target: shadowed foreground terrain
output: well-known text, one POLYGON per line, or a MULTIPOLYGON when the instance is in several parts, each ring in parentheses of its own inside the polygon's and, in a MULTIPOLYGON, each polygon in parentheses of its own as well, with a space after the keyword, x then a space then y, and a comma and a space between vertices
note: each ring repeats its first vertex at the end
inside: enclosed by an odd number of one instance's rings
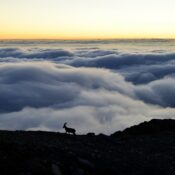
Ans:
POLYGON ((102 134, 95 136, 93 134, 73 136, 59 133, 45 132, 30 132, 18 131, 14 132, 6 131, 0 131, 0 174, 3 175, 13 174, 22 175, 70 175, 109 175, 115 174, 119 175, 158 174, 175 174, 175 120, 153 120, 127 129, 122 132, 116 132, 110 136, 106 136, 102 134))

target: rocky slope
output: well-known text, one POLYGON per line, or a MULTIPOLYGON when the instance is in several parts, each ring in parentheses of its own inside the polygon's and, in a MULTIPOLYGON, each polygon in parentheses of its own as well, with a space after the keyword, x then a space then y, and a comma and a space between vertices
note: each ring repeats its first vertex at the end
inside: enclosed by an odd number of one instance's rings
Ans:
POLYGON ((13 132, 7 131, 0 131, 0 174, 3 175, 13 174, 20 175, 96 175, 117 175, 160 174, 167 175, 175 174, 175 120, 153 120, 127 129, 122 132, 117 132, 109 136, 102 135, 92 136, 94 134, 73 136, 59 133, 45 132, 31 132, 17 131, 13 132))

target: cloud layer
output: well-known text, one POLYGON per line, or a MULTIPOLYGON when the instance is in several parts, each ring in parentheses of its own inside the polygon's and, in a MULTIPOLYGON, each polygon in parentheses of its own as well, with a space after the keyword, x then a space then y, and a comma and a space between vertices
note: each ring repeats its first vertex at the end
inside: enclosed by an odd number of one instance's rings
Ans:
POLYGON ((62 131, 62 124, 67 121, 71 126, 76 127, 79 133, 83 133, 91 131, 98 133, 102 132, 108 134, 120 129, 123 129, 131 125, 153 118, 172 118, 175 113, 175 99, 173 98, 175 94, 175 81, 174 77, 175 69, 173 53, 150 53, 144 54, 136 53, 129 54, 120 52, 116 50, 109 50, 95 48, 82 48, 71 51, 60 49, 50 49, 32 48, 28 49, 12 48, 1 48, 0 51, 0 109, 0 129, 49 130, 62 131))
POLYGON ((76 67, 85 67, 104 68, 119 72, 124 76, 126 80, 131 82, 135 84, 145 84, 155 80, 158 80, 168 76, 174 76, 175 71, 175 63, 174 59, 175 57, 175 53, 164 52, 163 50, 154 50, 148 53, 123 53, 114 49, 110 50, 99 49, 95 47, 93 48, 82 48, 72 51, 65 50, 61 49, 52 49, 48 48, 46 49, 32 48, 28 49, 10 48, 0 48, 0 62, 10 62, 31 61, 51 61, 57 63, 69 65, 76 67))

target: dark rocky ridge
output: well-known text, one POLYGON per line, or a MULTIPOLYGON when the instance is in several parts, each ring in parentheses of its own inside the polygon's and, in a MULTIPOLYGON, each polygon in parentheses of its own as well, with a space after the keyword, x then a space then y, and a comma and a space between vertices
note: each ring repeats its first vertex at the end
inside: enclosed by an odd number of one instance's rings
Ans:
POLYGON ((133 126, 124 130, 125 131, 118 131, 115 133, 110 136, 118 137, 116 136, 122 136, 127 135, 125 136, 132 135, 149 135, 158 133, 160 134, 162 132, 175 132, 175 120, 170 119, 162 120, 154 119, 148 122, 144 122, 138 125, 133 126))
POLYGON ((68 175, 117 175, 160 174, 167 175, 175 174, 175 120, 153 120, 127 129, 122 132, 116 132, 110 136, 106 136, 102 134, 97 136, 89 135, 82 135, 74 136, 58 133, 46 132, 0 131, 0 174, 3 175, 13 174, 20 175, 68 175))

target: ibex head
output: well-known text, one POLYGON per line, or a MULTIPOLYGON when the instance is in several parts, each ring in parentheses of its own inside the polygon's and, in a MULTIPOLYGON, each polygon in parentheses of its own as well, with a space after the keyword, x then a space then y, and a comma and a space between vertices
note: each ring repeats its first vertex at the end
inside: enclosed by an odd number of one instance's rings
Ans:
POLYGON ((66 128, 67 123, 68 122, 64 123, 63 128, 66 128))

